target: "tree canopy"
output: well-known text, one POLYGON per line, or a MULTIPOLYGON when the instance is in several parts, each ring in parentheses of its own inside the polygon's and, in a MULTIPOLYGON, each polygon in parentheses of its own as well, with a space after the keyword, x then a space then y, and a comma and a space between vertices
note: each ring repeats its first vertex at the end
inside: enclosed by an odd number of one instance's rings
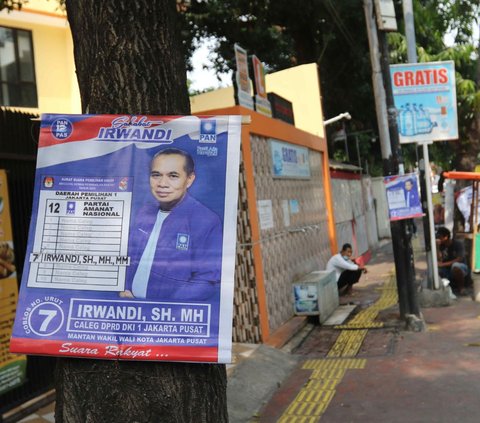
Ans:
MULTIPOLYGON (((194 49, 194 41, 206 37, 214 37, 217 41, 213 65, 216 71, 223 72, 234 68, 234 43, 238 43, 250 53, 258 56, 266 65, 267 73, 306 63, 317 63, 319 67, 324 113, 327 118, 349 110, 353 118, 348 124, 348 132, 377 131, 368 43, 362 2, 349 0, 311 0, 301 1, 281 0, 176 0, 177 8, 183 18, 182 36, 185 55, 189 57, 194 49)), ((457 89, 460 135, 460 143, 442 143, 432 148, 433 156, 443 163, 443 167, 467 169, 472 166, 471 161, 465 159, 465 151, 480 153, 480 145, 476 146, 479 136, 480 119, 479 115, 480 103, 478 49, 474 44, 474 28, 479 25, 480 0, 415 0, 414 6, 416 41, 419 62, 442 60, 454 60, 457 74, 457 89), (445 40, 447 33, 453 44, 447 47, 445 40), (451 160, 456 151, 458 160, 451 160)), ((403 27, 402 0, 394 0, 399 31, 388 35, 392 63, 402 63, 407 61, 406 44, 403 27)), ((380 157, 378 144, 361 142, 362 155, 370 157, 370 169, 375 167, 373 157, 380 157)), ((0 9, 6 8, 10 10, 21 7, 25 0, 0 0, 0 9)), ((407 161, 414 162, 415 158, 411 148, 405 148, 407 161)), ((342 158, 342 151, 336 151, 330 145, 332 155, 339 153, 338 157, 342 158)), ((370 134, 361 137, 372 138, 370 134)), ((62 5, 65 0, 57 0, 62 5)), ((329 131, 337 129, 333 125, 329 131)))
MULTIPOLYGON (((189 34, 194 38, 213 36, 218 40, 214 68, 220 72, 234 68, 233 44, 238 43, 251 54, 255 54, 265 62, 268 70, 273 71, 305 63, 315 63, 319 65, 324 111, 326 118, 349 110, 353 118, 349 124, 350 133, 371 129, 376 133, 376 119, 371 80, 371 71, 365 20, 362 2, 347 0, 311 0, 299 2, 284 0, 260 0, 253 2, 246 0, 190 0, 184 11, 189 34)), ((477 19, 480 8, 480 0, 419 0, 414 2, 415 25, 418 56, 418 61, 454 60, 457 72, 457 91, 459 102, 460 143, 455 146, 448 142, 432 150, 439 150, 439 157, 445 166, 460 166, 461 160, 454 163, 448 159, 455 148, 462 156, 461 145, 475 141, 472 131, 479 104, 477 63, 478 53, 473 44, 474 26, 478 24, 477 19), (445 44, 445 34, 449 34, 454 44, 449 47, 445 44)), ((390 34, 389 39, 392 64, 406 62, 406 42, 403 29, 402 0, 395 0, 399 32, 390 34)), ((379 158, 378 143, 361 144, 367 155, 379 158)), ((414 149, 405 148, 407 161, 415 162, 414 149)))

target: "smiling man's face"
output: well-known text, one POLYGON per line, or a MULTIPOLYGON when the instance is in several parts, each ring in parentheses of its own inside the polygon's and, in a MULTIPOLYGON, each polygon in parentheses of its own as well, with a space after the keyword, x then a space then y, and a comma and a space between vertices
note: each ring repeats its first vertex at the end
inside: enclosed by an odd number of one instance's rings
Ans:
POLYGON ((162 210, 170 210, 178 204, 183 198, 187 190, 192 184, 195 178, 194 172, 188 175, 186 171, 186 158, 178 154, 169 154, 167 155, 160 155, 152 161, 150 175, 150 186, 152 194, 158 201, 162 210))

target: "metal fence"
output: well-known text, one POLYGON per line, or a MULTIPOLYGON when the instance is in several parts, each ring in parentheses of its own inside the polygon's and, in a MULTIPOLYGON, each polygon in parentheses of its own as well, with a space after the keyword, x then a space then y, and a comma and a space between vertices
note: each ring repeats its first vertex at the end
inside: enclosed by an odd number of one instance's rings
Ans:
MULTIPOLYGON (((31 121, 38 116, 12 111, 0 109, 0 169, 6 169, 7 173, 11 212, 14 245, 15 249, 18 280, 21 281, 31 215, 39 128, 39 121, 31 121)), ((23 385, 0 396, 0 422, 13 422, 29 413, 36 406, 25 407, 17 413, 6 418, 6 413, 49 391, 53 386, 53 376, 55 364, 55 358, 29 356, 27 360, 27 380, 23 385)), ((51 401, 48 395, 43 400, 51 401)))

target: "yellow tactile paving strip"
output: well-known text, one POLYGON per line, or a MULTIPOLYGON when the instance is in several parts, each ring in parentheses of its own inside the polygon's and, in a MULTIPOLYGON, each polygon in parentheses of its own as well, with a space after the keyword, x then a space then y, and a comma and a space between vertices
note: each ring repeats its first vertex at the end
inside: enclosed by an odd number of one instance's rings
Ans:
POLYGON ((328 358, 343 357, 354 357, 358 352, 368 331, 369 330, 364 329, 362 330, 342 330, 335 343, 330 350, 327 355, 328 358))
POLYGON ((392 276, 387 284, 382 285, 380 298, 371 306, 357 314, 348 324, 335 327, 342 330, 335 343, 330 350, 326 359, 307 360, 301 369, 313 370, 309 380, 283 414, 277 422, 282 423, 317 423, 328 406, 336 391, 336 387, 342 380, 347 370, 358 369, 364 369, 367 360, 354 358, 358 352, 368 332, 368 329, 382 327, 382 323, 374 322, 380 311, 396 304, 398 300, 394 277, 392 276))
POLYGON ((298 423, 296 422, 312 423, 317 422, 328 406, 335 393, 336 386, 340 383, 344 376, 346 371, 350 369, 363 369, 366 363, 366 359, 332 359, 328 360, 309 360, 304 364, 303 369, 312 369, 313 371, 308 382, 303 388, 278 421, 281 423, 298 423))
POLYGON ((397 289, 395 284, 395 280, 392 276, 389 281, 380 288, 381 292, 382 292, 380 298, 373 304, 356 315, 348 324, 334 327, 338 329, 378 328, 383 326, 383 323, 374 321, 381 310, 386 309, 396 304, 398 301, 397 289))

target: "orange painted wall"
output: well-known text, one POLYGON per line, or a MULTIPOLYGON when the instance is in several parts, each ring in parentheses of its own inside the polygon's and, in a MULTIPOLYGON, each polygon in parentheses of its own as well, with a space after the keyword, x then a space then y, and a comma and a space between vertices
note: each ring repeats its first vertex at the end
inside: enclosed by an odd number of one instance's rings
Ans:
MULTIPOLYGON (((333 253, 337 252, 337 246, 333 208, 328 161, 327 144, 325 139, 298 129, 291 125, 276 119, 269 118, 240 106, 221 109, 209 110, 207 115, 241 115, 250 117, 250 123, 242 125, 242 148, 246 177, 246 182, 248 197, 249 214, 252 233, 253 252, 255 263, 255 273, 257 288, 260 320, 263 342, 267 341, 270 335, 268 319, 268 314, 264 281, 264 276, 260 238, 260 228, 258 218, 254 176, 253 161, 251 153, 251 134, 272 138, 318 151, 323 153, 323 164, 325 187, 325 201, 328 213, 328 222, 330 245, 333 253)), ((204 116, 200 112, 199 116, 204 116)))

